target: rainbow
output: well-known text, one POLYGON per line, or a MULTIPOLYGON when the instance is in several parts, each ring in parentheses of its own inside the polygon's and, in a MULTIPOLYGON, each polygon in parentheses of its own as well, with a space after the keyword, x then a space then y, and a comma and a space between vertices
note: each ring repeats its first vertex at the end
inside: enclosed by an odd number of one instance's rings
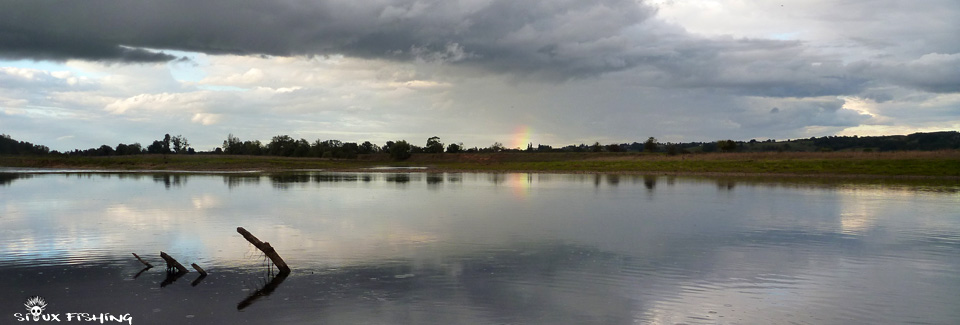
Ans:
POLYGON ((519 148, 524 151, 531 142, 532 127, 526 125, 522 125, 517 127, 513 137, 513 143, 508 148, 519 148))

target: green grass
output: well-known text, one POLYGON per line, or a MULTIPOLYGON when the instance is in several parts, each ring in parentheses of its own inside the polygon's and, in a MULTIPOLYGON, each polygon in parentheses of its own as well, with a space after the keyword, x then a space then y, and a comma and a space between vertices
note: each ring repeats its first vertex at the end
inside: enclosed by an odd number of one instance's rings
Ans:
POLYGON ((36 157, 8 156, 0 157, 0 166, 9 167, 52 168, 110 169, 129 170, 187 170, 196 171, 259 170, 322 169, 361 168, 374 165, 370 162, 355 160, 343 160, 339 161, 316 159, 258 156, 195 155, 191 156, 169 155, 165 157, 161 155, 139 155, 133 156, 99 157, 36 157))
POLYGON ((575 172, 656 172, 679 173, 739 173, 762 174, 850 175, 917 176, 947 176, 960 177, 960 161, 954 160, 929 161, 925 160, 862 160, 854 161, 832 160, 805 160, 801 161, 779 160, 745 161, 731 160, 721 161, 559 161, 537 162, 510 162, 482 165, 467 163, 452 163, 435 165, 445 169, 499 171, 519 170, 526 171, 575 172))
POLYGON ((353 170, 378 166, 426 166, 437 170, 502 172, 511 171, 576 173, 582 172, 629 173, 666 173, 689 174, 713 173, 722 174, 766 174, 832 176, 856 175, 861 176, 904 176, 960 178, 960 151, 939 151, 934 152, 864 153, 762 153, 700 154, 669 157, 661 154, 619 153, 507 153, 485 154, 415 154, 411 159, 401 162, 392 161, 385 155, 371 155, 352 160, 339 160, 258 156, 196 155, 189 156, 177 155, 150 155, 107 157, 44 157, 0 156, 0 166, 11 167, 145 170, 184 170, 201 171, 254 170, 275 171, 304 169, 353 170))

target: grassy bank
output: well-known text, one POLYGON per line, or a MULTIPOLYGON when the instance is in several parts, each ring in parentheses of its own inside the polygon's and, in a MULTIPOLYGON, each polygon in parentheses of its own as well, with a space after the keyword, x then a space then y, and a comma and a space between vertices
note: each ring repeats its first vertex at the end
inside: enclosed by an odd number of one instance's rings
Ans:
POLYGON ((425 166, 435 170, 456 171, 484 171, 497 172, 514 171, 576 173, 580 172, 633 173, 717 174, 845 176, 856 175, 860 176, 960 178, 960 151, 862 153, 856 152, 811 153, 724 153, 669 156, 658 154, 628 153, 492 153, 470 154, 417 154, 407 161, 395 162, 385 155, 366 155, 354 160, 340 160, 255 156, 201 155, 153 155, 102 157, 35 157, 13 156, 0 157, 0 166, 9 167, 144 170, 185 170, 198 171, 253 170, 276 171, 303 169, 354 170, 378 166, 425 166))

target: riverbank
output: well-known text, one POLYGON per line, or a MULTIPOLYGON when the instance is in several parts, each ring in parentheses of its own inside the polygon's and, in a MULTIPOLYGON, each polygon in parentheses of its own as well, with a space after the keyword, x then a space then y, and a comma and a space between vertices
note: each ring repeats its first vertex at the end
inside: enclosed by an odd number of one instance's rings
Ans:
MULTIPOLYGON (((630 153, 509 153, 417 154, 405 161, 393 161, 385 154, 363 155, 356 159, 342 160, 261 156, 202 155, 149 155, 96 157, 0 156, 0 167, 135 170, 229 171, 253 170, 270 172, 300 170, 356 171, 379 167, 427 167, 430 171, 523 172, 569 173, 673 174, 720 175, 850 177, 903 177, 960 179, 960 151, 953 151, 866 153, 856 152, 806 153, 723 153, 668 156, 660 154, 630 153)), ((389 168, 375 171, 391 171, 389 168)))

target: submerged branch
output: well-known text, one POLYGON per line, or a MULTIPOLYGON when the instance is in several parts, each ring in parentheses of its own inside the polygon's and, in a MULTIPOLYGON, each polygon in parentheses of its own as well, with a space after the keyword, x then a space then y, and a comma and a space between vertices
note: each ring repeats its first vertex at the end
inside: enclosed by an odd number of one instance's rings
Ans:
POLYGON ((131 253, 137 258, 137 260, 143 264, 148 268, 152 268, 153 266, 149 263, 144 260, 139 256, 135 253, 131 253))
POLYGON ((161 250, 160 254, 162 258, 166 261, 168 270, 169 269, 175 269, 179 271, 177 272, 183 273, 187 273, 190 271, 189 270, 172 257, 164 252, 162 251, 161 250))
POLYGON ((279 271, 278 275, 285 275, 290 273, 290 269, 272 246, 267 242, 263 242, 248 231, 242 227, 238 227, 237 232, 241 234, 245 239, 256 247, 261 251, 278 267, 279 271))
POLYGON ((207 276, 207 272, 198 265, 199 264, 194 263, 190 265, 203 276, 207 276))

